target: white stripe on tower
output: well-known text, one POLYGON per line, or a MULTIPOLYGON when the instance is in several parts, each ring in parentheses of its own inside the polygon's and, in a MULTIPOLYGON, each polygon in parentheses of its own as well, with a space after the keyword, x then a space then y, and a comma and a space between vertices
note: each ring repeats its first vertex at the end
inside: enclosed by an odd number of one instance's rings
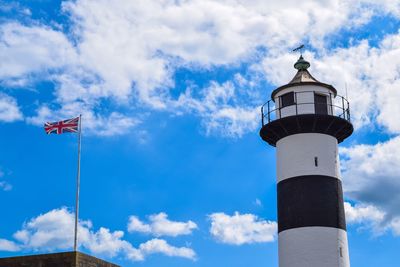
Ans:
POLYGON ((347 234, 345 230, 328 227, 305 227, 288 230, 279 233, 279 266, 313 267, 350 266, 349 260, 349 256, 347 248, 347 234))
POLYGON ((304 133, 300 134, 291 135, 279 140, 276 145, 277 165, 277 183, 291 177, 306 175, 324 175, 339 178, 338 157, 338 143, 336 138, 329 135, 317 133, 304 133))
POLYGON ((344 216, 342 191, 338 168, 337 139, 329 135, 317 133, 302 133, 288 136, 281 139, 276 143, 277 155, 278 205, 279 243, 279 261, 281 267, 308 266, 312 267, 322 266, 326 267, 349 266, 349 258, 344 216))

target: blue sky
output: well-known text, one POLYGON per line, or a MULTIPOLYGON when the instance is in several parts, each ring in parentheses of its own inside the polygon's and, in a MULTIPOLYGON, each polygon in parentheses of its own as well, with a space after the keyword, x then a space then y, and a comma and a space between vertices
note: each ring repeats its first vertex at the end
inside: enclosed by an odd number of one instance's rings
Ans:
POLYGON ((75 134, 46 136, 42 127, 43 122, 83 115, 80 250, 125 266, 277 266, 275 151, 258 137, 260 122, 259 107, 268 100, 273 89, 288 82, 295 74, 293 64, 299 56, 289 52, 301 43, 306 43, 305 58, 311 62, 310 72, 319 80, 334 85, 342 96, 348 94, 355 131, 353 135, 340 145, 341 167, 346 203, 350 256, 352 266, 397 266, 400 259, 398 253, 400 230, 400 121, 396 116, 400 111, 400 1, 394 1, 296 1, 227 1, 190 0, 118 1, 100 0, 58 1, 43 0, 39 1, 0 1, 0 197, 1 209, 0 232, 0 256, 8 256, 71 250, 73 243, 73 217, 77 152, 75 134))

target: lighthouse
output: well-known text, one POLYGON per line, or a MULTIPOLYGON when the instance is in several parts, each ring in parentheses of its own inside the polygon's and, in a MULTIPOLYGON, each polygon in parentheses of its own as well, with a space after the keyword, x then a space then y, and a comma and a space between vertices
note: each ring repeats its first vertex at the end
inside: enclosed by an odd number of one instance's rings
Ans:
POLYGON ((345 267, 350 266, 343 198, 342 185, 339 168, 338 143, 343 141, 353 133, 353 127, 350 121, 350 114, 349 103, 344 97, 337 95, 337 90, 331 85, 316 80, 308 71, 310 64, 301 56, 293 67, 298 70, 293 79, 287 84, 279 87, 272 92, 271 99, 262 106, 262 127, 260 131, 261 138, 270 145, 276 147, 277 169, 278 238, 279 254, 279 267, 345 267))

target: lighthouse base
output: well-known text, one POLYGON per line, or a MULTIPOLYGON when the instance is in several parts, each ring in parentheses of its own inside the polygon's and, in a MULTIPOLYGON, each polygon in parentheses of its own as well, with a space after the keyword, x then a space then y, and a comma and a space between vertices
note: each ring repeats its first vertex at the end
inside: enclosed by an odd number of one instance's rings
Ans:
POLYGON ((295 228, 283 231, 279 233, 278 241, 279 243, 279 267, 348 267, 350 267, 349 259, 347 235, 346 230, 328 227, 307 227, 295 228))

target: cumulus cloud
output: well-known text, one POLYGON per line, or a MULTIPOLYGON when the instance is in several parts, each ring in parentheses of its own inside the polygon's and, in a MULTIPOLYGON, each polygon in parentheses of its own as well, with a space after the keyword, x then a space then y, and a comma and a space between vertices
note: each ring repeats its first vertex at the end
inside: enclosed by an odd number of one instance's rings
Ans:
POLYGON ((22 112, 21 112, 16 100, 16 99, 9 96, 0 92, 0 122, 12 122, 20 120, 23 118, 22 112))
POLYGON ((0 239, 0 250, 3 251, 15 252, 20 250, 20 248, 15 242, 4 239, 0 239))
POLYGON ((395 236, 400 236, 400 216, 394 217, 387 221, 388 214, 384 211, 371 204, 366 204, 360 203, 353 205, 345 201, 344 206, 346 214, 346 220, 348 224, 352 225, 358 225, 360 230, 364 230, 366 229, 372 231, 375 236, 381 235, 390 230, 395 236))
POLYGON ((271 242, 275 240, 275 236, 277 231, 277 223, 275 222, 263 220, 252 214, 240 214, 237 212, 231 216, 224 213, 214 213, 209 216, 211 223, 210 233, 218 242, 235 245, 238 245, 256 243, 271 242))
POLYGON ((180 247, 180 248, 172 246, 165 241, 165 240, 155 238, 144 243, 139 245, 139 250, 143 256, 144 256, 156 253, 160 253, 168 256, 175 257, 181 257, 191 259, 193 260, 196 259, 196 255, 194 251, 192 249, 185 247, 180 247))
POLYGON ((382 234, 385 230, 382 224, 385 217, 385 213, 374 206, 361 203, 361 204, 352 205, 348 202, 345 202, 344 205, 346 217, 346 221, 348 225, 358 225, 360 230, 367 229, 371 231, 376 235, 382 234))
MULTIPOLYGON (((23 224, 22 230, 15 232, 13 236, 15 240, 21 243, 21 247, 27 249, 47 251, 58 250, 64 250, 70 248, 73 243, 74 220, 74 216, 70 211, 65 208, 56 209, 40 215, 23 224)), ((90 234, 89 230, 92 226, 90 221, 80 221, 79 228, 80 242, 84 245, 88 240, 90 234)))
POLYGON ((349 224, 362 223, 368 221, 377 222, 383 220, 384 217, 384 213, 375 207, 371 205, 364 205, 360 204, 352 206, 350 202, 345 202, 344 204, 346 216, 346 220, 349 224))
POLYGON ((74 62, 76 57, 76 53, 73 47, 65 35, 61 32, 55 30, 45 25, 35 25, 25 26, 16 22, 8 22, 0 25, 0 53, 2 60, 0 67, 0 78, 4 80, 20 78, 33 73, 41 73, 45 74, 50 71, 54 71, 74 62))
POLYGON ((351 198, 368 203, 374 203, 381 207, 388 209, 393 213, 399 212, 397 204, 400 200, 398 193, 400 189, 400 183, 399 179, 400 171, 400 141, 400 137, 398 136, 384 142, 380 142, 374 145, 366 145, 362 144, 340 149, 341 161, 345 193, 351 198))
POLYGON ((138 232, 151 234, 157 236, 171 236, 175 237, 181 235, 186 235, 191 234, 193 230, 197 229, 197 225, 191 221, 184 222, 172 221, 168 219, 168 215, 162 212, 162 213, 150 215, 149 218, 149 225, 143 222, 136 216, 130 216, 128 224, 128 231, 132 233, 133 232, 138 232))
MULTIPOLYGON (((13 237, 15 241, 0 239, 0 250, 7 251, 53 251, 70 249, 72 247, 74 235, 74 214, 66 208, 61 208, 52 210, 46 213, 33 218, 24 224, 21 229, 14 233, 13 237)), ((146 256, 157 253, 169 256, 180 257, 191 259, 195 259, 196 255, 194 251, 190 248, 184 247, 176 247, 169 244, 165 240, 159 239, 153 239, 141 244, 136 248, 129 242, 123 239, 124 235, 124 231, 112 231, 108 228, 102 227, 97 231, 93 230, 93 226, 91 221, 79 221, 78 232, 79 246, 89 251, 94 254, 109 257, 113 257, 120 255, 134 261, 140 261, 145 260, 146 256)))
POLYGON ((380 220, 381 228, 385 228, 393 226, 396 229, 400 216, 398 205, 400 198, 398 193, 400 190, 400 163, 400 137, 397 136, 385 142, 380 142, 374 145, 357 145, 347 148, 340 148, 340 154, 342 159, 341 162, 345 194, 351 199, 355 200, 365 205, 372 205, 382 212, 383 216, 380 220))
MULTIPOLYGON (((193 62, 205 65, 214 65, 231 63, 243 58, 260 46, 265 46, 271 49, 285 49, 295 44, 305 36, 309 37, 315 45, 323 41, 324 37, 343 27, 359 26, 360 21, 367 22, 368 20, 359 19, 366 13, 390 12, 394 6, 374 4, 370 1, 339 1, 335 0, 299 2, 294 0, 274 1, 251 0, 253 1, 235 0, 212 1, 208 0, 173 1, 154 0, 150 1, 140 0, 133 3, 126 0, 122 0, 115 4, 109 0, 94 1, 80 0, 75 2, 68 1, 63 4, 64 10, 70 14, 75 23, 77 34, 83 38, 81 45, 83 49, 96 48, 92 51, 83 51, 88 57, 89 62, 103 59, 112 64, 117 63, 124 69, 129 65, 118 55, 136 56, 138 61, 148 63, 144 67, 157 67, 152 71, 165 74, 162 57, 154 58, 155 51, 160 51, 166 55, 179 58, 187 62, 193 62), (93 58, 100 55, 100 59, 93 58), (125 48, 131 47, 130 51, 125 48)), ((163 79, 163 74, 155 76, 163 79)), ((135 63, 131 63, 133 68, 135 63)))

